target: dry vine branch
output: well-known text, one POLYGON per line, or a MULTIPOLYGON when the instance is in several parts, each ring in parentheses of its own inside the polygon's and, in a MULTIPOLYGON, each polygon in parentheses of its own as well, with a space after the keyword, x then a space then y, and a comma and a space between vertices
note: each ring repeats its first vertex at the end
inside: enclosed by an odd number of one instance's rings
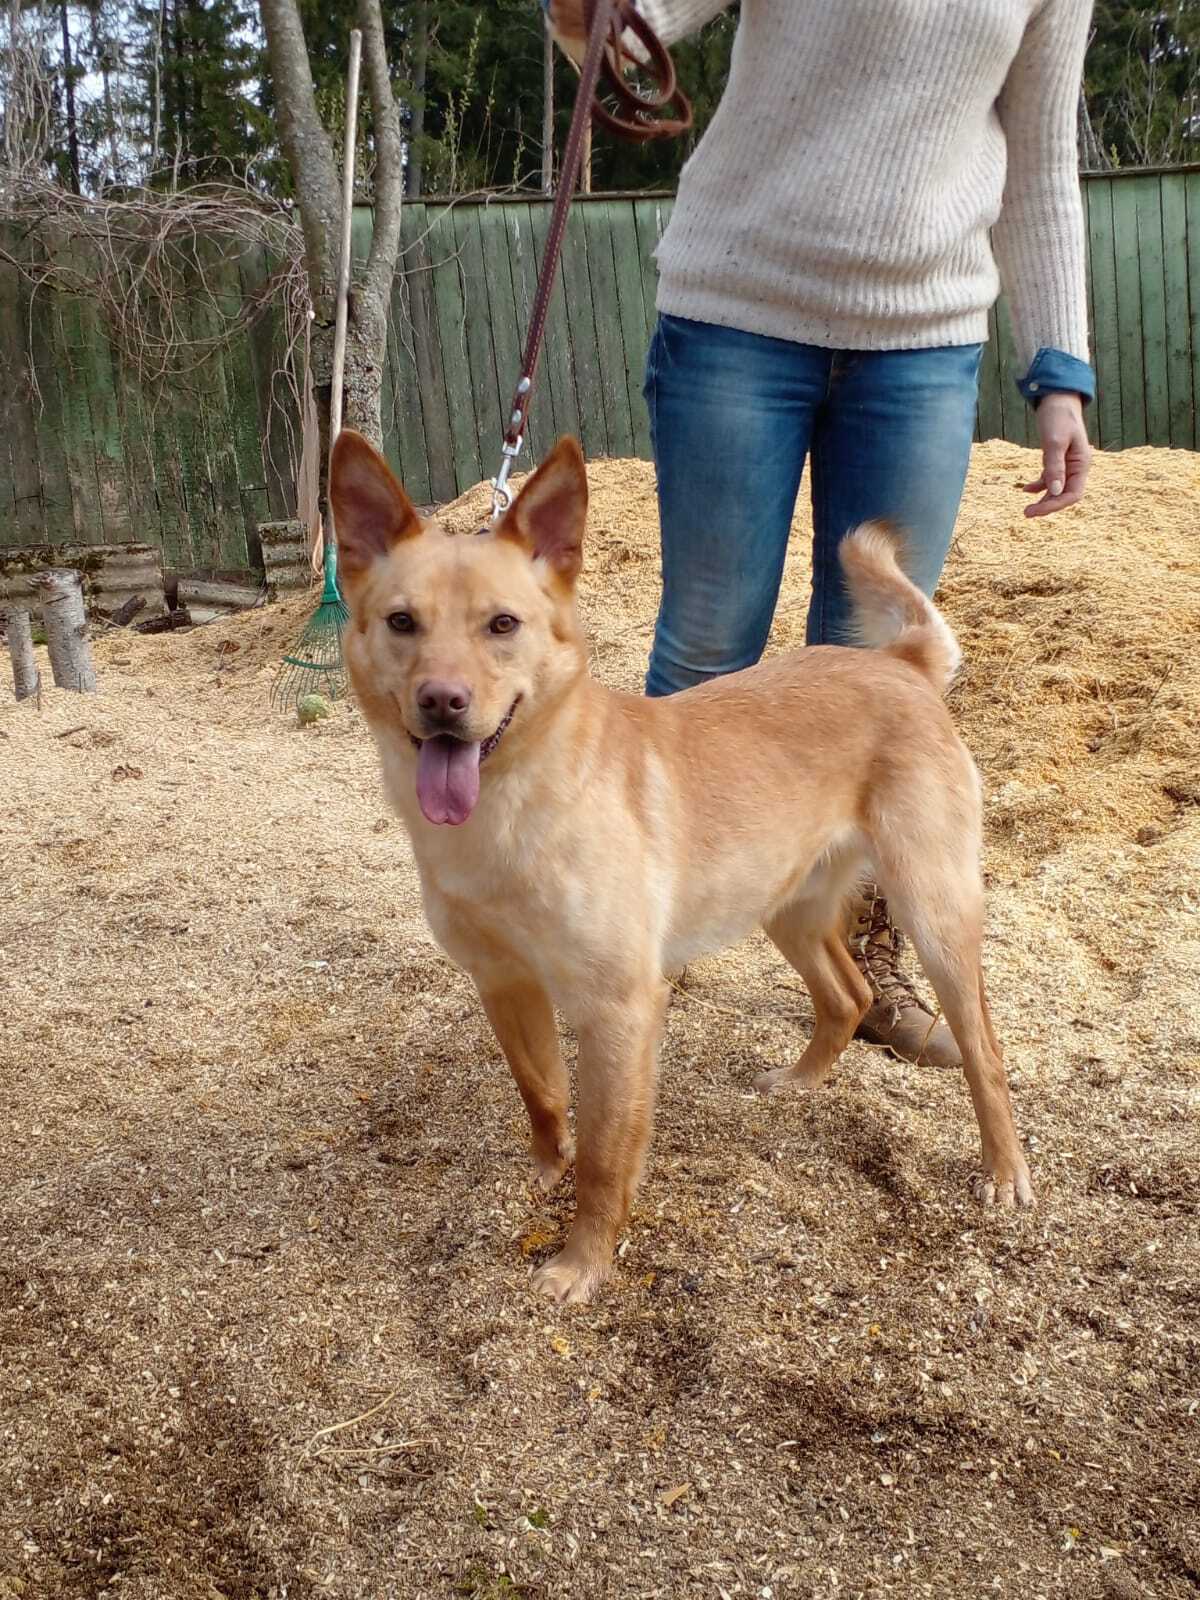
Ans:
POLYGON ((18 270, 34 288, 87 299, 104 317, 107 333, 122 358, 142 379, 152 384, 185 377, 268 313, 283 308, 289 346, 296 345, 309 316, 300 231, 288 207, 268 204, 237 186, 206 183, 170 194, 150 189, 127 190, 119 198, 83 199, 56 185, 25 176, 11 194, 3 219, 16 239, 11 247, 0 247, 0 257, 18 270), (219 280, 222 272, 255 247, 262 249, 274 265, 257 289, 232 297, 219 280))

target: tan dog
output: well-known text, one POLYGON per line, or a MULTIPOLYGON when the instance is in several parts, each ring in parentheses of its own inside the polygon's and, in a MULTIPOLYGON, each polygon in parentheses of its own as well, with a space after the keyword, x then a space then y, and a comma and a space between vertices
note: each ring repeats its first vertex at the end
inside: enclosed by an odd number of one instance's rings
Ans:
POLYGON ((955 640, 934 607, 901 572, 885 530, 863 528, 842 544, 842 562, 868 650, 810 647, 662 700, 614 693, 589 678, 575 599, 587 507, 586 469, 575 441, 561 441, 491 533, 453 538, 421 520, 381 457, 360 435, 343 431, 332 457, 331 494, 351 622, 344 645, 350 676, 380 752, 387 794, 411 834, 429 923, 440 944, 473 978, 531 1117, 533 1162, 544 1185, 554 1185, 574 1157, 554 1006, 578 1034, 577 1215, 564 1249, 535 1275, 539 1287, 561 1302, 586 1301, 606 1275, 639 1178, 651 1123, 667 973, 763 928, 810 988, 816 1027, 798 1063, 758 1077, 760 1091, 820 1084, 854 1033, 870 996, 842 941, 845 895, 867 861, 913 940, 961 1051, 982 1138, 981 1200, 1032 1204, 1031 1181, 1014 1128, 1001 1054, 989 1020, 981 973, 980 788, 975 768, 941 700, 959 660, 955 640))

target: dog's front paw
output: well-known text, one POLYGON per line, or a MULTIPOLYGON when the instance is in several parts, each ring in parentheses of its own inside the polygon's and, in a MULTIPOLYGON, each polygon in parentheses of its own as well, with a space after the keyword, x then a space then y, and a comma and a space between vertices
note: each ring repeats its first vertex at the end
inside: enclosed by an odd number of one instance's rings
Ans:
POLYGON ((817 1075, 800 1071, 796 1066, 789 1066, 762 1071, 753 1080, 754 1089, 761 1095, 770 1096, 791 1089, 813 1089, 819 1087, 827 1075, 824 1073, 817 1075))
POLYGON ((561 1305, 586 1304, 605 1280, 610 1270, 609 1263, 570 1253, 570 1249, 565 1249, 534 1272, 533 1283, 536 1289, 561 1305))
POLYGON ((1023 1158, 1019 1155, 1010 1160, 988 1163, 975 1177, 972 1185, 975 1199, 986 1207, 996 1206, 1005 1209, 1036 1206, 1036 1200, 1028 1167, 1023 1158))

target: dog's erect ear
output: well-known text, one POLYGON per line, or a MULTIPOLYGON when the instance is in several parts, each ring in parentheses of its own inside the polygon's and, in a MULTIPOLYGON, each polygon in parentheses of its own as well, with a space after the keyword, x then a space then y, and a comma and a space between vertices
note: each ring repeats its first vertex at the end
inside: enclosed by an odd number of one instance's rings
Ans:
POLYGON ((497 528, 497 536, 514 540, 523 545, 534 559, 544 559, 565 580, 572 583, 581 569, 588 496, 586 470, 580 446, 574 438, 563 436, 536 472, 527 481, 497 528))
POLYGON ((340 570, 352 579, 363 572, 379 557, 385 555, 398 542, 421 532, 421 523, 415 509, 380 453, 360 433, 347 429, 340 432, 331 456, 329 488, 340 570))

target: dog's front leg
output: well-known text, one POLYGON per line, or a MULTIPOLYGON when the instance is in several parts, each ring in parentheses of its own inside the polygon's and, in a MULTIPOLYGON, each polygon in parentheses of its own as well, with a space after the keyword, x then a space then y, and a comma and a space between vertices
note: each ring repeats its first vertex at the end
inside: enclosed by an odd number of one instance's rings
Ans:
POLYGON ((576 1178, 578 1212, 564 1249, 535 1273, 535 1286, 556 1300, 566 1304, 587 1302, 609 1272, 617 1239, 628 1215, 640 1175, 652 1121, 658 1049, 666 1006, 666 985, 659 981, 589 1009, 576 1023, 579 1039, 576 1178))
POLYGON ((555 1186, 571 1162, 574 1153, 567 1120, 569 1082, 562 1059, 557 1026, 551 1002, 542 987, 534 981, 511 982, 501 985, 478 983, 481 999, 526 1107, 531 1125, 531 1151, 537 1181, 546 1192, 555 1186))

